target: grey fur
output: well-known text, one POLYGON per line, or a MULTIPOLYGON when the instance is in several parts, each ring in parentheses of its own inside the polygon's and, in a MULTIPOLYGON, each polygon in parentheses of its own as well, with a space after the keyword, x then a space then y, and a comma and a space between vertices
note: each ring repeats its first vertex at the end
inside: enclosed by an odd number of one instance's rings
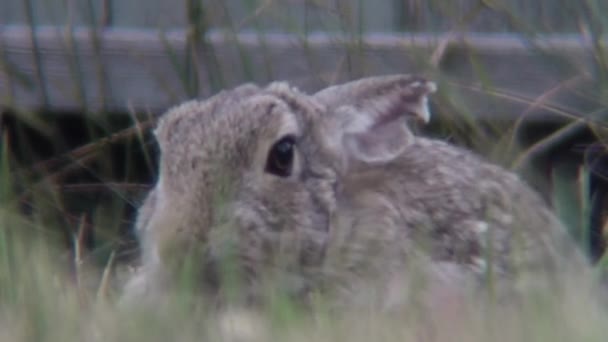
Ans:
POLYGON ((127 298, 147 293, 153 298, 172 286, 175 271, 186 257, 193 257, 200 269, 200 282, 203 288, 222 288, 212 268, 232 250, 251 297, 261 297, 265 277, 270 274, 288 294, 302 296, 317 290, 326 291, 347 302, 357 302, 370 294, 370 289, 379 289, 382 298, 371 299, 389 306, 404 300, 413 260, 423 260, 422 267, 431 276, 430 281, 453 287, 480 280, 492 273, 501 284, 517 278, 523 271, 536 274, 567 265, 585 265, 559 222, 541 199, 514 174, 482 160, 470 152, 440 141, 412 136, 403 118, 427 118, 426 96, 435 91, 435 85, 420 77, 399 75, 369 78, 326 89, 315 95, 307 95, 283 83, 274 83, 265 88, 247 85, 221 93, 205 101, 192 101, 170 110, 159 123, 156 134, 161 149, 160 178, 140 210, 137 225, 144 251, 142 268, 127 287, 127 298), (292 174, 285 178, 266 173, 264 169, 268 152, 273 143, 287 134, 297 136, 297 152, 292 174))

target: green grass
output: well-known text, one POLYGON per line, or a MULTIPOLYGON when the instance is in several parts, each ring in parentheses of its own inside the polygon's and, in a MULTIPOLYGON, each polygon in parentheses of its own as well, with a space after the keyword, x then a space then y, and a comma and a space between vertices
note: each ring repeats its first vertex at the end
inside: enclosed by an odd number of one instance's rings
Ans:
POLYGON ((608 313, 590 293, 582 293, 573 288, 564 295, 538 292, 529 294, 519 306, 502 303, 481 304, 478 300, 447 301, 437 308, 426 309, 413 305, 391 313, 366 310, 339 312, 329 311, 321 305, 309 311, 303 311, 293 304, 277 296, 267 308, 257 311, 234 307, 217 312, 205 305, 205 301, 184 291, 159 304, 130 306, 120 305, 114 293, 100 289, 105 281, 77 279, 101 271, 89 270, 86 262, 78 267, 65 267, 71 263, 77 262, 79 258, 66 256, 60 248, 54 248, 43 228, 38 226, 38 234, 23 235, 23 228, 29 227, 21 218, 1 212, 0 219, 5 228, 0 237, 0 340, 5 341, 176 341, 343 341, 568 341, 604 341, 608 313))
MULTIPOLYGON (((149 146, 148 132, 154 121, 141 113, 132 113, 117 125, 102 112, 90 114, 85 97, 98 98, 103 105, 108 94, 101 54, 103 47, 99 34, 102 24, 91 0, 82 3, 78 17, 90 28, 99 93, 87 94, 82 68, 72 34, 73 18, 64 17, 66 64, 76 87, 73 92, 87 114, 86 140, 74 148, 42 113, 32 113, 16 107, 11 91, 3 101, 20 123, 16 133, 0 126, 0 341, 188 341, 192 340, 237 341, 604 341, 608 313, 600 294, 581 291, 575 284, 562 295, 550 292, 527 294, 523 305, 482 304, 475 300, 455 301, 429 311, 413 305, 396 312, 332 312, 320 305, 307 312, 279 295, 261 312, 234 309, 216 313, 206 301, 186 291, 153 308, 120 305, 120 285, 128 271, 125 265, 125 230, 128 208, 135 205, 146 187, 135 180, 138 173, 154 173, 153 150, 149 146), (35 156, 27 130, 43 137, 52 150, 52 156, 35 156), (144 154, 144 170, 132 163, 137 150, 144 154), (129 152, 119 158, 111 150, 119 143, 129 152)), ((527 173, 534 184, 545 190, 581 248, 587 248, 589 201, 589 181, 582 167, 563 164, 555 165, 551 181, 532 173, 546 152, 586 131, 604 147, 606 134, 608 60, 605 39, 608 25, 605 2, 597 0, 498 1, 402 0, 399 28, 408 31, 446 31, 457 35, 473 32, 485 22, 496 32, 514 32, 530 42, 530 53, 577 75, 537 96, 500 88, 489 79, 486 65, 479 64, 473 50, 464 52, 476 74, 476 84, 463 83, 441 67, 452 51, 448 48, 429 52, 416 52, 422 69, 440 80, 441 88, 433 104, 443 121, 430 132, 468 146, 502 164, 527 173), (473 91, 481 98, 524 104, 521 120, 508 125, 474 119, 461 91, 473 91), (541 48, 532 40, 541 33, 575 33, 590 43, 584 69, 576 69, 559 52, 541 48), (561 119, 564 124, 543 139, 521 145, 527 114, 539 108, 561 119), (590 108, 570 108, 557 105, 550 99, 564 89, 590 101, 590 108)), ((337 1, 334 7, 322 1, 304 1, 305 19, 296 10, 282 16, 285 1, 245 1, 246 15, 236 15, 221 1, 186 1, 187 51, 175 51, 159 28, 159 34, 184 93, 192 97, 200 93, 202 79, 214 92, 226 86, 215 50, 205 38, 210 27, 225 27, 230 38, 241 30, 253 28, 264 38, 265 28, 296 34, 305 45, 307 35, 316 30, 345 33, 354 43, 349 48, 344 67, 352 77, 364 75, 365 67, 361 51, 366 26, 360 1, 337 1), (198 78, 204 68, 206 77, 198 78)), ((0 40, 0 69, 13 77, 11 81, 31 87, 46 80, 36 36, 31 35, 35 69, 33 80, 4 58, 0 40)), ((32 0, 22 0, 28 25, 39 25, 32 0)), ((236 46, 246 79, 253 73, 246 49, 236 46)), ((269 80, 274 78, 269 53, 263 66, 269 80)), ((309 49, 311 74, 320 63, 309 49)), ((45 104, 49 100, 46 89, 41 95, 45 104)), ((608 265, 604 256, 599 267, 608 265)))

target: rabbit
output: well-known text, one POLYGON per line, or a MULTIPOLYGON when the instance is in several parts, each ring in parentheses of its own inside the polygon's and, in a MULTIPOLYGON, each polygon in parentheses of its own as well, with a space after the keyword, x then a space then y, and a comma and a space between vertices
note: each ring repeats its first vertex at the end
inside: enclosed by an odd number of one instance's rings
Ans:
POLYGON ((415 74, 368 77, 307 94, 281 81, 262 87, 250 83, 220 93, 204 101, 192 100, 171 109, 162 116, 155 131, 161 154, 158 181, 139 210, 136 226, 142 244, 142 266, 126 286, 125 297, 158 296, 172 287, 178 277, 176 272, 189 260, 196 272, 195 281, 203 293, 221 296, 224 282, 220 265, 230 259, 243 286, 243 296, 253 301, 264 297, 268 283, 274 284, 289 297, 309 299, 318 292, 339 298, 339 303, 377 303, 385 308, 407 302, 420 269, 428 278, 426 288, 441 291, 469 287, 486 287, 490 278, 500 287, 507 288, 524 274, 558 274, 560 268, 584 269, 587 263, 561 224, 540 196, 511 172, 486 161, 467 150, 441 141, 414 135, 408 125, 430 121, 428 97, 437 90, 435 83, 415 74))

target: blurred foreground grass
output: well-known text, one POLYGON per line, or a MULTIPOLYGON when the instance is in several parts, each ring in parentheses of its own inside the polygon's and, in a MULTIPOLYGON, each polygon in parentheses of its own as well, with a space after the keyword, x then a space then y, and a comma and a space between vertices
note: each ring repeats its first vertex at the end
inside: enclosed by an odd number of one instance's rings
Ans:
POLYGON ((549 291, 529 293, 518 304, 508 303, 480 302, 473 292, 469 299, 442 302, 439 308, 428 309, 415 305, 408 306, 399 311, 387 313, 370 310, 354 310, 346 312, 329 311, 321 305, 305 312, 294 304, 279 297, 263 310, 249 311, 237 308, 215 311, 197 296, 185 291, 157 305, 121 306, 107 276, 114 277, 114 272, 104 274, 103 269, 91 269, 91 265, 77 255, 66 255, 64 249, 53 244, 44 227, 24 220, 4 205, 0 211, 0 223, 4 228, 0 234, 0 341, 273 341, 506 341, 605 341, 605 328, 608 323, 608 310, 594 293, 584 292, 574 286, 560 296, 549 291))

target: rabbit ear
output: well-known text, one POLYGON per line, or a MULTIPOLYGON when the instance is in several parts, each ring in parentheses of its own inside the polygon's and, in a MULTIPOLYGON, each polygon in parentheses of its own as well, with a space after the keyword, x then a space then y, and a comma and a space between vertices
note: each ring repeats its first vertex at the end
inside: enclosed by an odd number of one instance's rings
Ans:
POLYGON ((342 150, 350 157, 365 162, 385 162, 397 157, 411 141, 412 135, 405 122, 407 118, 413 118, 426 123, 430 120, 430 115, 427 96, 436 91, 436 84, 421 77, 406 75, 373 77, 327 88, 314 95, 315 100, 324 105, 328 112, 324 119, 328 137, 331 141, 331 145, 342 150))

